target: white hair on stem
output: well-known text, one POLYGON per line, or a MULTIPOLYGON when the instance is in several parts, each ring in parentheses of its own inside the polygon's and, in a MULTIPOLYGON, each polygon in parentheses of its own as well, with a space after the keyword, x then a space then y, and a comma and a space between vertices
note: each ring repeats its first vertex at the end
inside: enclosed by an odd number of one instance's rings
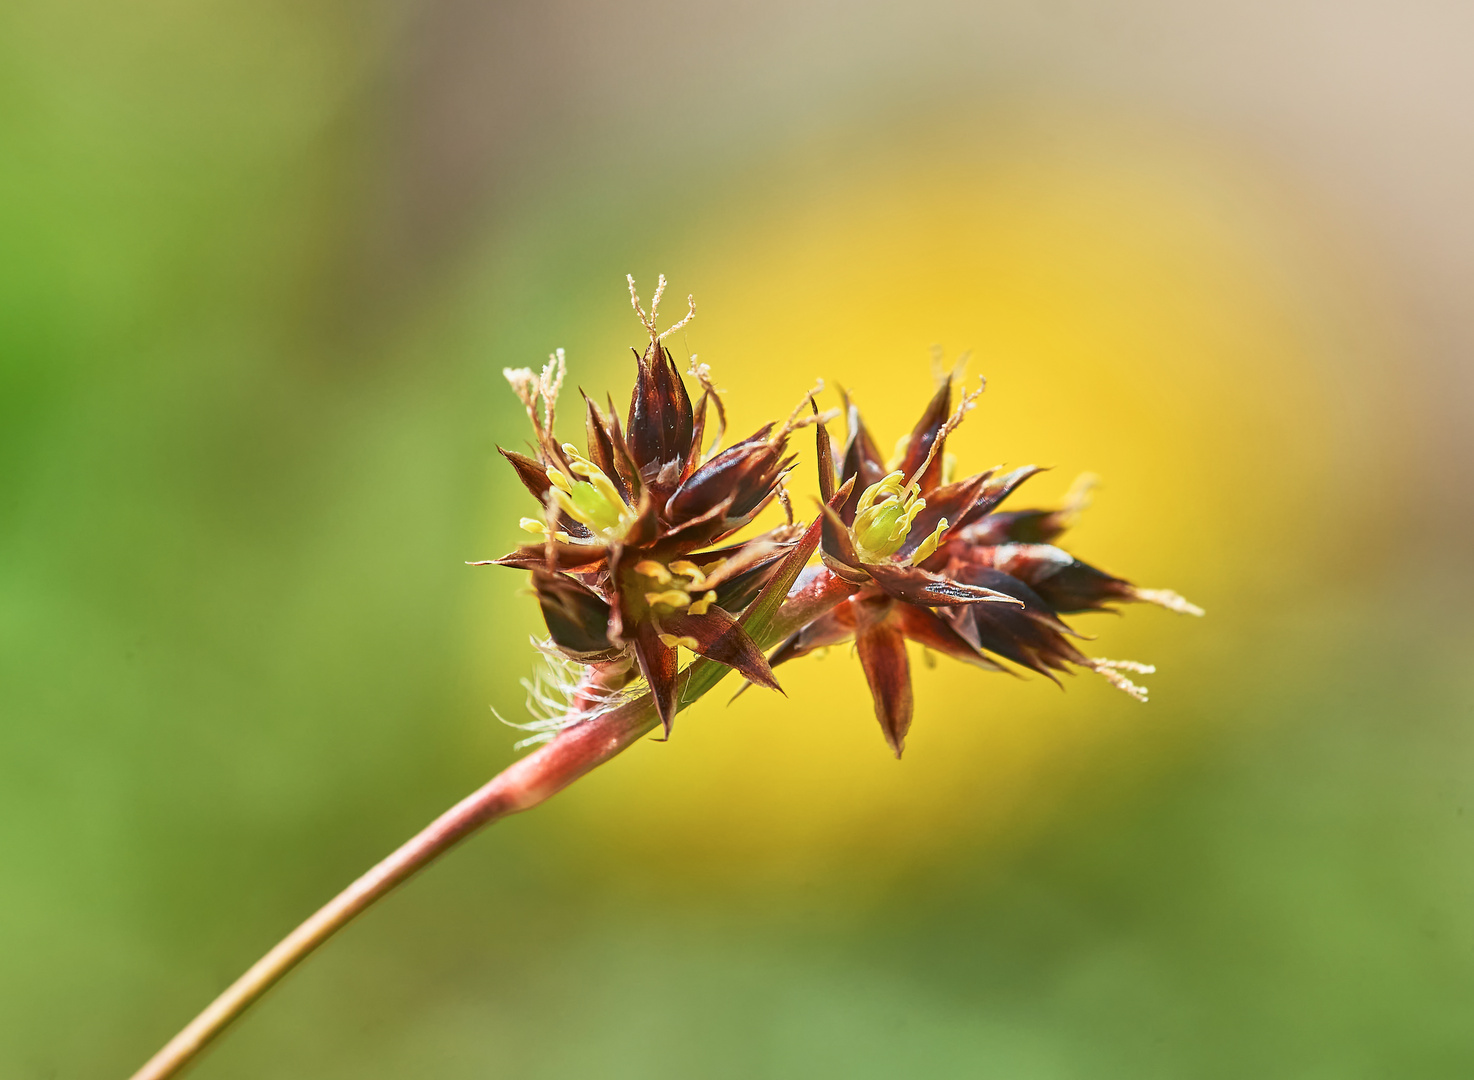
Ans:
POLYGON ((525 722, 508 721, 492 706, 491 711, 505 726, 532 733, 514 744, 516 750, 547 742, 573 723, 596 719, 631 700, 634 695, 626 690, 613 691, 599 688, 588 680, 590 668, 566 658, 551 641, 532 637, 531 642, 538 653, 540 662, 531 676, 519 680, 526 693, 525 706, 532 719, 525 722))

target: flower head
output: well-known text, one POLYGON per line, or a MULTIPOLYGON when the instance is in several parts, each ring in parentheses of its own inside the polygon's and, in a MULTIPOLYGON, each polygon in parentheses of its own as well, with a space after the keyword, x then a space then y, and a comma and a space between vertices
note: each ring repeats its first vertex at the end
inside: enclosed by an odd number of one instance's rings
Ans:
POLYGON ((611 400, 606 411, 585 395, 586 450, 554 440, 553 427, 567 364, 560 349, 539 374, 524 368, 504 373, 524 405, 534 430, 534 455, 501 450, 542 510, 540 517, 522 517, 521 526, 539 538, 494 562, 530 571, 552 644, 567 658, 582 663, 623 667, 646 678, 667 731, 676 711, 677 650, 681 647, 735 669, 752 682, 778 689, 767 660, 736 620, 795 542, 799 529, 792 522, 740 543, 714 547, 751 522, 780 493, 782 480, 795 459, 785 451, 791 431, 813 421, 801 414, 813 395, 783 424, 770 423, 725 450, 716 450, 726 417, 705 365, 690 369, 703 391, 695 405, 663 339, 694 317, 694 302, 683 320, 662 333, 655 322, 666 280, 661 277, 647 314, 630 279, 631 302, 649 337, 644 353, 637 353, 636 380, 623 427, 611 400), (703 453, 708 413, 716 413, 717 432, 703 453))
POLYGON ((824 568, 810 575, 804 585, 813 593, 843 594, 838 602, 791 634, 768 658, 772 667, 827 646, 853 640, 872 693, 876 715, 888 743, 899 757, 914 714, 906 640, 986 670, 1003 670, 1005 660, 1053 678, 1073 665, 1096 671, 1122 689, 1145 700, 1145 692, 1123 673, 1150 673, 1144 664, 1088 658, 1071 642, 1074 633, 1059 615, 1098 609, 1113 601, 1147 600, 1180 612, 1202 613, 1172 592, 1140 589, 1077 560, 1047 542, 1061 534, 1079 507, 1001 513, 996 508, 1039 468, 1028 466, 1006 473, 990 470, 950 482, 944 442, 975 404, 981 390, 964 394, 954 410, 951 377, 934 394, 910 435, 902 439, 889 469, 882 461, 856 407, 847 400, 848 440, 838 455, 821 423, 817 446, 821 495, 829 500, 841 480, 854 484, 848 497, 826 515, 823 538, 824 568))
POLYGON ((630 278, 630 301, 647 335, 623 423, 610 398, 605 408, 584 395, 585 448, 555 439, 554 428, 567 365, 560 349, 543 368, 505 371, 534 428, 531 454, 501 450, 541 509, 520 522, 535 538, 494 562, 528 571, 548 629, 547 650, 587 671, 587 681, 607 697, 642 676, 668 735, 678 706, 678 660, 683 649, 706 660, 695 697, 711 686, 723 667, 738 671, 748 682, 779 690, 773 668, 830 645, 853 640, 884 737, 899 757, 914 716, 907 641, 983 669, 1001 671, 1013 665, 1053 678, 1076 667, 1091 670, 1142 701, 1146 692, 1129 677, 1153 670, 1139 663, 1088 657, 1062 617, 1127 601, 1148 601, 1180 613, 1203 613, 1174 592, 1141 588, 1075 558, 1055 543, 1085 505, 1089 484, 1082 485, 1057 509, 1002 510, 1001 505, 1039 468, 991 469, 955 480, 946 440, 976 405, 983 388, 955 395, 962 368, 942 380, 913 429, 884 461, 855 404, 844 397, 847 437, 840 448, 825 426, 842 412, 820 413, 811 390, 784 421, 769 423, 723 450, 727 414, 706 366, 693 361, 686 373, 702 391, 695 401, 663 340, 695 316, 694 302, 680 322, 662 332, 656 318, 666 279, 660 278, 647 314, 630 278), (782 481, 795 460, 787 445, 796 429, 815 426, 821 514, 808 528, 795 523, 782 481), (754 536, 737 537, 775 498, 782 501, 788 523, 754 536), (818 548, 823 564, 799 570, 818 548))

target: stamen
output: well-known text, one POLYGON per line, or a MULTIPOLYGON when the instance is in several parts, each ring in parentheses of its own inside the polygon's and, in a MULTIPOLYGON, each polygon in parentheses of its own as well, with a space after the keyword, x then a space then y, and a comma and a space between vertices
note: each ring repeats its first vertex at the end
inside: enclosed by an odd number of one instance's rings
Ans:
POLYGON ((591 543, 585 538, 576 538, 563 531, 555 528, 559 507, 550 490, 549 506, 546 508, 547 520, 540 520, 529 517, 522 517, 519 521, 520 528, 534 535, 542 536, 547 543, 550 563, 553 562, 551 544, 554 540, 574 545, 591 543))
POLYGON ((658 562, 651 560, 642 560, 634 566, 635 572, 653 580, 660 584, 668 584, 673 580, 670 572, 658 562))
POLYGON ((715 591, 708 591, 699 599, 691 602, 688 609, 691 615, 702 615, 706 614, 710 606, 715 602, 717 595, 715 591))
POLYGON ((856 508, 857 514, 862 513, 874 506, 879 501, 896 498, 902 488, 903 474, 897 470, 888 474, 880 481, 866 489, 862 494, 856 508))
POLYGON ((547 473, 550 485, 549 494, 557 509, 590 528, 605 540, 616 540, 622 537, 636 513, 628 506, 608 476, 593 462, 579 454, 571 443, 564 443, 560 449, 566 459, 568 472, 585 479, 574 481, 560 469, 550 468, 547 473))
POLYGON ((569 461, 569 469, 577 475, 582 476, 592 485, 601 496, 613 506, 625 506, 623 498, 608 476, 590 460, 580 455, 572 443, 566 443, 561 447, 569 461))
POLYGON ((676 589, 672 589, 661 592, 648 592, 643 595, 647 603, 652 606, 662 604, 674 608, 686 608, 691 602, 691 597, 687 592, 676 589))
POLYGON ((547 566, 550 571, 555 571, 557 567, 554 531, 558 523, 560 501, 562 497, 556 488, 550 487, 544 496, 544 550, 547 566))
POLYGON ((705 575, 702 570, 693 563, 687 560, 678 560, 669 564, 670 571, 689 578, 693 586, 699 588, 705 581, 705 575))
POLYGON ((911 557, 911 565, 918 565, 930 557, 937 549, 943 535, 948 527, 948 520, 943 518, 932 533, 916 548, 911 557))
POLYGON ((683 647, 694 652, 699 650, 700 644, 696 639, 690 636, 677 636, 662 632, 657 635, 660 642, 670 648, 683 647))
POLYGON ((926 507, 926 500, 921 498, 917 483, 903 483, 903 474, 896 470, 864 491, 857 505, 854 523, 851 527, 851 535, 862 561, 876 562, 893 554, 901 547, 915 518, 926 507))

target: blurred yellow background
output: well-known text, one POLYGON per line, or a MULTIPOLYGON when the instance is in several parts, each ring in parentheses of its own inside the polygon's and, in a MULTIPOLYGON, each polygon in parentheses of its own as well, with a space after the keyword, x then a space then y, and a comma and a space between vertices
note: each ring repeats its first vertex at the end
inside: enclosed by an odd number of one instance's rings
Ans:
MULTIPOLYGON (((679 718, 670 743, 643 742, 534 813, 495 826, 366 916, 262 1002, 198 1067, 199 1077, 815 1077, 1465 1076, 1474 1067, 1470 831, 1468 374, 1466 121, 1444 107, 1470 77, 1445 44, 1468 26, 1430 7, 971 6, 678 8, 430 2, 379 7, 147 3, 124 12, 81 0, 0 13, 0 806, 0 1076, 124 1076, 254 958, 352 877, 514 757, 512 730, 540 622, 516 572, 463 565, 508 549, 530 504, 494 446, 520 446, 526 421, 499 373, 566 347, 574 384, 624 399, 641 336, 623 282, 669 276, 668 315, 694 293, 699 317, 670 344, 712 366, 738 436, 789 410, 818 377, 852 392, 883 449, 910 428, 930 392, 934 344, 989 384, 952 446, 964 468, 1042 463, 1014 505, 1048 505, 1084 470, 1103 481, 1066 547, 1093 564, 1204 605, 1201 622, 1145 607, 1075 619, 1094 654, 1156 663, 1147 706, 1084 674, 1053 685, 913 658, 918 713, 903 762, 888 754, 848 649, 779 670, 787 697, 725 685, 679 718)), ((812 456, 801 439, 799 513, 812 512, 812 456)))

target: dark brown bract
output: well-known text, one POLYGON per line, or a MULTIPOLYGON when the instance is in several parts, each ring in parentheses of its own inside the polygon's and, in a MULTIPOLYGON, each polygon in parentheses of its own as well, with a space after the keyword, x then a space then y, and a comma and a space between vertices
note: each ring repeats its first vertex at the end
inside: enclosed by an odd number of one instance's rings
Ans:
POLYGON ((834 644, 853 640, 872 694, 877 718, 889 745, 899 757, 914 713, 906 640, 987 670, 1004 670, 1004 659, 1050 677, 1074 664, 1098 672, 1120 688, 1144 700, 1146 694, 1123 673, 1150 673, 1147 665, 1085 657, 1069 638, 1076 636, 1059 615, 1103 608, 1112 601, 1147 600, 1181 612, 1202 612, 1166 590, 1142 590, 1079 561, 1049 543, 1064 530, 1075 509, 1001 512, 996 508, 1039 469, 1031 465, 1001 474, 994 469, 951 482, 944 443, 982 391, 966 394, 953 410, 951 378, 942 384, 889 465, 884 463, 855 405, 846 401, 848 440, 838 455, 821 424, 817 447, 821 493, 827 501, 840 481, 851 485, 849 495, 825 514, 822 551, 825 568, 808 573, 802 585, 814 593, 845 594, 832 608, 793 633, 768 657, 772 667, 834 644))
POLYGON ((1076 559, 1054 544, 1083 504, 1083 491, 1059 509, 1004 511, 999 506, 1040 469, 989 470, 954 481, 945 442, 983 392, 964 393, 954 406, 954 377, 946 377, 889 463, 883 460, 854 403, 845 400, 847 440, 837 449, 828 432, 811 392, 784 423, 768 423, 747 438, 719 451, 726 415, 704 364, 687 372, 702 388, 695 405, 663 339, 695 315, 660 333, 654 320, 666 281, 661 277, 647 315, 630 280, 631 302, 648 335, 623 425, 611 399, 605 409, 584 396, 585 450, 555 440, 553 430, 566 365, 560 349, 539 374, 527 369, 506 371, 535 430, 532 455, 502 451, 542 510, 521 524, 538 538, 494 562, 529 571, 549 631, 547 646, 574 664, 590 666, 600 693, 616 691, 638 675, 646 680, 667 735, 679 706, 678 656, 681 648, 739 672, 748 682, 778 690, 773 668, 830 645, 854 641, 885 739, 901 755, 914 710, 906 641, 984 669, 1001 671, 1010 663, 1053 678, 1075 666, 1090 669, 1142 701, 1146 694, 1126 673, 1150 673, 1147 665, 1085 656, 1061 616, 1141 600, 1193 615, 1202 611, 1167 590, 1144 590, 1076 559), (734 537, 777 497, 789 508, 782 481, 794 462, 787 444, 795 429, 815 425, 822 517, 807 530, 793 522, 744 540, 734 537), (782 642, 766 657, 749 634, 743 614, 772 579, 761 622, 766 643, 782 642), (823 563, 794 577, 818 543, 823 563))
POLYGON ((681 647, 735 669, 753 683, 779 689, 767 661, 736 620, 794 542, 799 530, 790 523, 737 544, 714 547, 751 522, 777 495, 794 458, 785 452, 791 430, 809 421, 797 413, 782 425, 771 423, 726 450, 716 450, 726 417, 705 368, 690 370, 703 389, 695 405, 663 339, 693 315, 660 334, 654 320, 665 282, 662 276, 647 316, 630 282, 632 303, 650 337, 643 355, 636 353, 637 378, 623 427, 611 400, 604 411, 585 395, 586 452, 554 440, 553 427, 565 366, 559 350, 539 375, 527 369, 506 372, 534 424, 535 456, 501 450, 543 510, 540 518, 523 518, 523 527, 540 537, 494 562, 530 571, 553 645, 570 660, 636 671, 648 681, 667 732, 676 712, 677 649, 681 647), (717 431, 702 451, 712 413, 717 431))

